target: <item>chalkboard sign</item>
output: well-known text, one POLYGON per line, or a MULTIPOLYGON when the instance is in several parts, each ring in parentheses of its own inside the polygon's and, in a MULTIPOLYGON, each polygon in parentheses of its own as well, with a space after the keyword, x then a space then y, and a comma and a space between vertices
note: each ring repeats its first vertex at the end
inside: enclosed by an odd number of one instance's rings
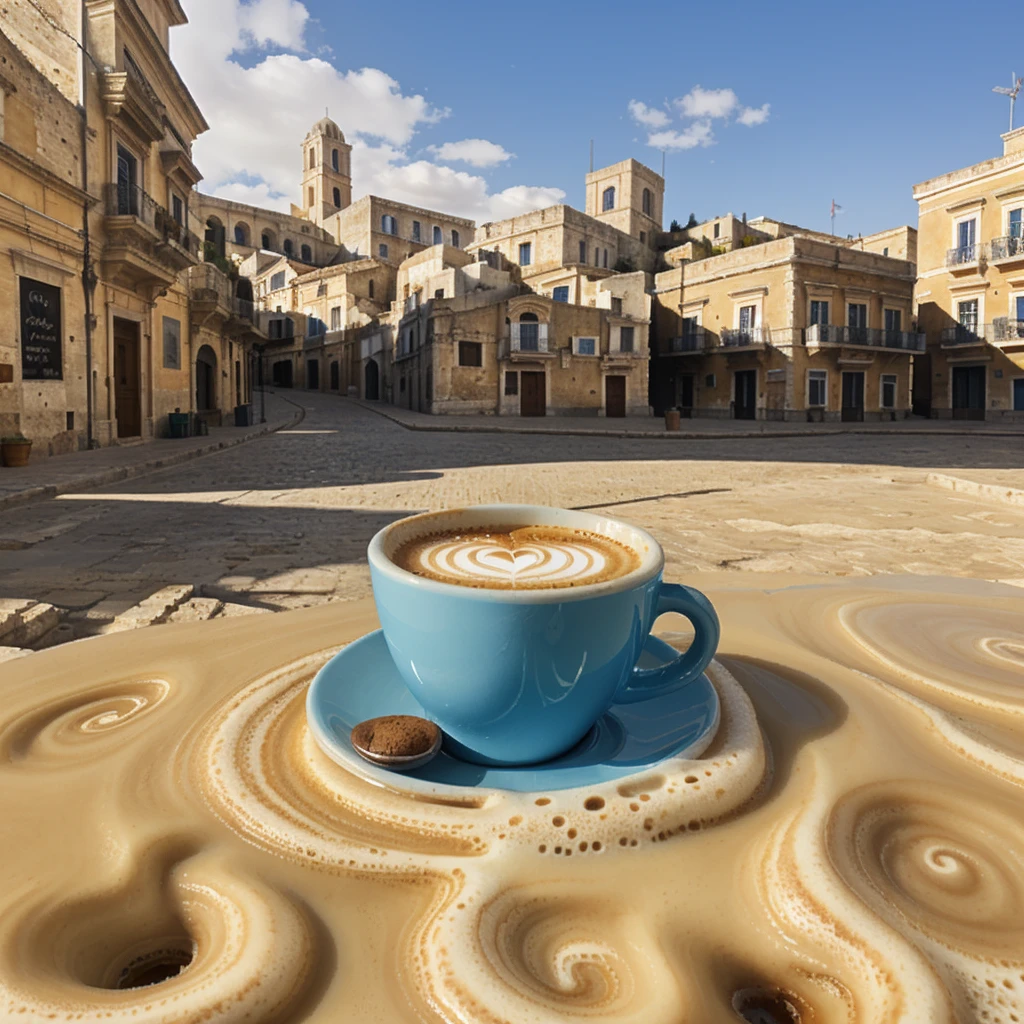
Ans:
POLYGON ((22 379, 27 380, 63 380, 61 304, 61 292, 59 288, 21 276, 20 288, 21 339, 22 345, 22 379))

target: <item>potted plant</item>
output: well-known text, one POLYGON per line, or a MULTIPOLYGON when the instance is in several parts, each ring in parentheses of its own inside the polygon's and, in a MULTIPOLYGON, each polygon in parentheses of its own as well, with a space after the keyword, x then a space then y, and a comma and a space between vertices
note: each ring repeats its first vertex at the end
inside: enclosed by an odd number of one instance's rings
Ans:
POLYGON ((665 429, 668 431, 678 431, 680 428, 680 410, 674 407, 670 407, 665 410, 664 416, 665 420, 665 429))
POLYGON ((7 467, 21 467, 28 464, 32 441, 19 434, 7 436, 0 438, 0 462, 7 467))

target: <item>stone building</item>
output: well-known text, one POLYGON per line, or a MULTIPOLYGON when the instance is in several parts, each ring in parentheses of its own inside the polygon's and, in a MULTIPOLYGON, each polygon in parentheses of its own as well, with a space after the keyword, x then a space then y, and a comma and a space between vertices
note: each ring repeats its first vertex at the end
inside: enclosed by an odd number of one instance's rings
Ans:
POLYGON ((636 239, 643 245, 654 250, 656 237, 662 230, 664 179, 648 167, 631 158, 616 164, 588 173, 586 180, 585 212, 590 217, 607 224, 636 239))
POLYGON ((618 272, 655 271, 660 263, 655 241, 661 229, 664 183, 661 177, 633 159, 587 174, 587 212, 583 213, 565 205, 557 205, 503 220, 480 225, 469 251, 492 250, 519 266, 522 277, 537 292, 550 295, 558 301, 579 302, 583 278, 594 279, 618 272))
POLYGON ((219 257, 235 263, 243 262, 257 253, 275 254, 308 266, 326 266, 340 258, 341 248, 330 233, 305 218, 210 196, 194 191, 191 202, 197 224, 203 236, 205 253, 212 259, 219 257))
POLYGON ((927 357, 915 361, 914 398, 917 410, 932 417, 1024 421, 1024 127, 1003 135, 1003 155, 923 182, 914 187, 914 197, 919 205, 919 271, 915 296, 919 327, 927 337, 927 357))
POLYGON ((371 257, 397 266, 409 257, 429 247, 440 244, 456 248, 466 248, 474 239, 475 223, 470 220, 369 195, 334 214, 325 224, 342 246, 348 259, 371 257))
MULTIPOLYGON (((228 324, 229 347, 196 344, 188 271, 200 264, 201 250, 192 202, 200 175, 191 159, 192 141, 208 126, 168 58, 169 31, 186 20, 177 0, 153 0, 145 4, 81 4, 72 0, 54 0, 45 14, 39 6, 16 0, 5 8, 3 24, 3 138, 0 142, 0 172, 17 213, 3 230, 4 265, 12 268, 5 290, 16 298, 12 331, 19 351, 4 351, 10 385, 0 384, 0 416, 8 429, 22 429, 42 454, 165 434, 170 412, 197 409, 197 383, 214 377, 218 384, 202 392, 204 401, 212 394, 222 413, 246 394, 235 387, 234 348, 248 344, 214 309, 202 327, 209 338, 212 323, 228 324)), ((233 282, 231 297, 245 299, 233 282)))
POLYGON ((909 261, 851 247, 844 239, 825 241, 809 232, 748 244, 725 253, 681 264, 656 276, 652 373, 655 409, 677 406, 684 415, 785 420, 870 420, 902 418, 910 414, 911 357, 924 348, 924 339, 913 331, 912 302, 915 268, 909 261))
MULTIPOLYGON (((516 273, 467 262, 456 267, 455 281, 479 281, 479 287, 438 288, 421 300, 424 289, 410 292, 394 334, 391 402, 411 410, 437 414, 556 415, 626 416, 648 414, 648 331, 651 308, 642 271, 595 281, 579 305, 530 292, 517 282, 516 273)), ((438 258, 446 263, 454 254, 438 254, 438 258)))
POLYGON ((83 223, 93 199, 83 186, 81 124, 75 105, 58 91, 4 35, 0 34, 0 227, 0 437, 22 432, 34 441, 37 452, 63 453, 83 447, 87 436, 88 371, 86 332, 83 223), (47 110, 45 122, 37 124, 37 111, 47 110))

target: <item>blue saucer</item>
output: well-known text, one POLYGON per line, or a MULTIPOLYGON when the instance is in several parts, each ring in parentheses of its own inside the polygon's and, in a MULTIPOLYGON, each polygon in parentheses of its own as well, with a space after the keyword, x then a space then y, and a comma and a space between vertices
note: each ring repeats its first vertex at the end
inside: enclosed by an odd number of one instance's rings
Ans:
MULTIPOLYGON (((414 771, 398 773, 372 765, 357 754, 350 742, 351 729, 359 722, 386 714, 428 717, 405 685, 393 663, 380 629, 347 646, 319 670, 309 689, 306 702, 307 720, 315 741, 329 758, 353 773, 375 783, 433 794, 465 787, 530 792, 575 788, 615 780, 643 771, 670 757, 698 756, 713 737, 719 721, 719 697, 706 675, 674 692, 644 702, 613 706, 572 750, 547 762, 522 767, 484 766, 463 761, 443 749, 430 763, 414 771)), ((641 667, 656 667, 677 657, 676 649, 651 636, 639 661, 641 667)))

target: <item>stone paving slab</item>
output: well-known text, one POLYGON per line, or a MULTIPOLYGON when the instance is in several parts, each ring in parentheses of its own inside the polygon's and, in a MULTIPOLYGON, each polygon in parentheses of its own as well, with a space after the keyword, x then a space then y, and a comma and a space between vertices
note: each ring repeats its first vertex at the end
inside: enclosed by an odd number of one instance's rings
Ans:
MULTIPOLYGON (((157 439, 148 443, 109 447, 34 460, 25 468, 0 468, 0 509, 63 494, 89 490, 166 468, 237 445, 285 428, 297 426, 305 414, 301 404, 267 391, 266 400, 266 422, 246 428, 228 427, 212 427, 207 436, 182 439, 157 439)), ((0 549, 15 549, 45 538, 25 539, 0 535, 0 549)))
POLYGON ((627 438, 658 438, 670 440, 701 440, 806 437, 856 434, 891 435, 1024 437, 1024 425, 998 425, 969 421, 931 420, 916 417, 896 422, 828 423, 823 424, 702 418, 682 420, 680 431, 666 431, 662 417, 627 417, 619 420, 600 417, 555 416, 531 418, 478 415, 434 415, 412 411, 384 403, 339 396, 326 395, 337 400, 358 404, 410 430, 433 432, 457 432, 521 434, 543 434, 627 438))

